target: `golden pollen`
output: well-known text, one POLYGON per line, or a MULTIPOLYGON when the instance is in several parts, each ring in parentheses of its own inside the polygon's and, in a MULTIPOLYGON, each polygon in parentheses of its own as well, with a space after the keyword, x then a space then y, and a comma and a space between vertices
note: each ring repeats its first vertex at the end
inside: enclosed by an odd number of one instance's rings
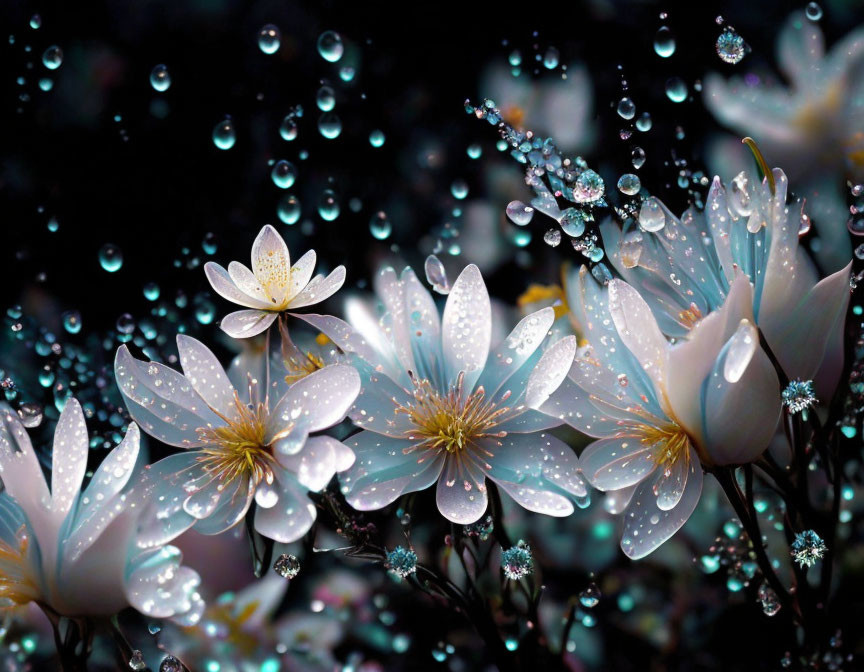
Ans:
POLYGON ((320 369, 324 368, 325 364, 324 360, 310 351, 298 355, 284 358, 284 364, 289 374, 285 376, 285 380, 288 384, 292 384, 312 373, 320 369))
POLYGON ((29 538, 25 527, 21 525, 16 534, 16 544, 8 544, 0 539, 0 608, 24 605, 38 598, 39 590, 28 559, 29 538))
POLYGON ((463 388, 464 374, 460 374, 456 384, 450 387, 446 394, 439 393, 427 379, 417 379, 412 375, 414 387, 411 401, 396 406, 395 413, 405 413, 410 419, 415 428, 407 432, 406 438, 420 441, 412 447, 446 451, 452 454, 458 454, 469 448, 479 449, 478 439, 490 437, 503 438, 507 432, 493 432, 493 428, 502 422, 511 409, 485 399, 485 390, 481 387, 466 395, 463 388))
POLYGON ((197 459, 209 474, 226 483, 238 477, 247 476, 256 484, 263 480, 270 484, 274 479, 273 466, 275 462, 270 447, 266 442, 266 427, 269 413, 266 404, 260 402, 251 406, 243 403, 235 391, 235 406, 238 412, 238 419, 229 419, 213 409, 225 422, 226 426, 197 428, 199 438, 204 444, 197 459))
POLYGON ((678 317, 680 323, 687 329, 691 329, 702 319, 703 315, 698 307, 695 303, 691 303, 688 309, 680 311, 678 317))
POLYGON ((671 421, 660 425, 633 423, 624 434, 636 438, 645 446, 650 446, 654 448, 652 458, 657 466, 663 468, 667 476, 673 467, 682 459, 689 463, 690 438, 680 426, 671 421))

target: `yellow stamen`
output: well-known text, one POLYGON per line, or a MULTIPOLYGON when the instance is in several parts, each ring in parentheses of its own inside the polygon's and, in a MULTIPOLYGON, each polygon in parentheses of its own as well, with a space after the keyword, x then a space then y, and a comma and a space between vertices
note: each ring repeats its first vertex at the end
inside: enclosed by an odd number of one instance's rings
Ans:
POLYGON ((26 529, 22 524, 16 535, 17 546, 9 544, 0 540, 0 609, 24 605, 36 599, 40 593, 28 558, 29 540, 26 529))
POLYGON ((291 356, 283 359, 283 362, 289 374, 285 376, 285 380, 288 384, 292 384, 312 373, 325 367, 325 361, 319 356, 309 351, 305 353, 301 353, 300 357, 291 356))

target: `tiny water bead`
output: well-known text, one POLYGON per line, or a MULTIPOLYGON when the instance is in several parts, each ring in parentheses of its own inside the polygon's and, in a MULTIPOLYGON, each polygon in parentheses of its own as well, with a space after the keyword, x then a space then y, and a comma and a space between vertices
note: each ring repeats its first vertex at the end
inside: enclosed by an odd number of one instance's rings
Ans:
POLYGON ((267 24, 260 29, 258 36, 258 45, 260 50, 265 54, 273 54, 279 49, 281 42, 281 33, 278 27, 272 24, 267 24))
POLYGON ((624 173, 619 179, 617 183, 618 189, 624 194, 630 196, 638 194, 641 188, 641 181, 637 175, 630 173, 624 173))
POLYGON ((546 231, 544 235, 543 239, 545 243, 552 247, 556 247, 560 244, 561 240, 561 231, 557 229, 553 228, 546 231))
POLYGON ((82 327, 81 316, 79 312, 74 310, 63 312, 62 320, 64 329, 71 334, 76 334, 80 332, 82 327))
POLYGON ((656 33, 654 40, 654 50, 657 55, 663 58, 669 58, 675 53, 676 45, 675 39, 671 30, 666 26, 661 26, 656 33))
POLYGON ((665 91, 668 99, 675 103, 680 103, 686 100, 688 93, 688 88, 684 80, 679 77, 673 77, 668 79, 665 86, 665 91))
POLYGON ((815 22, 820 20, 823 15, 823 11, 820 5, 816 2, 809 2, 805 9, 805 14, 808 19, 815 22))
POLYGON ((356 75, 356 71, 354 67, 344 66, 339 69, 339 75, 341 80, 347 83, 353 81, 356 75))
POLYGON ((650 232, 655 232, 664 228, 666 218, 665 213, 660 203, 654 196, 645 199, 640 209, 638 221, 643 230, 650 232))
POLYGON ((602 596, 601 592, 595 583, 592 582, 580 593, 579 598, 580 604, 584 607, 589 609, 595 607, 599 602, 602 596))
POLYGON ((298 125, 293 115, 287 115, 283 120, 280 126, 279 131, 281 138, 286 141, 292 141, 296 139, 298 134, 298 125))
POLYGON ((122 334, 127 335, 131 334, 134 332, 136 324, 132 315, 128 313, 123 313, 117 320, 115 326, 117 331, 122 334))
POLYGON ((567 235, 573 238, 578 238, 585 232, 586 226, 586 214, 582 211, 575 208, 568 208, 564 212, 560 221, 560 225, 563 232, 567 235))
POLYGON ((636 110, 634 102, 628 97, 622 97, 617 106, 617 112, 620 117, 626 120, 630 120, 634 118, 636 110))
POLYGON ((513 223, 519 226, 526 226, 532 220, 534 212, 534 208, 518 200, 513 200, 506 207, 505 213, 513 223))
POLYGON ((746 45, 743 38, 731 28, 727 27, 716 40, 716 51, 721 60, 732 65, 739 63, 746 54, 746 45))
POLYGON ((107 243, 100 248, 99 255, 99 261, 102 268, 109 273, 117 272, 122 267, 123 261, 123 257, 121 249, 117 246, 113 244, 107 243))
POLYGON ((533 573, 533 558, 530 547, 527 543, 520 539, 516 545, 503 551, 501 555, 501 566, 504 574, 507 579, 517 581, 533 573))
POLYGON ((296 577, 299 573, 301 568, 301 564, 299 560, 296 556, 288 554, 282 554, 277 559, 273 566, 274 571, 282 577, 290 580, 296 577))
POLYGON ((634 168, 638 170, 644 165, 646 158, 645 150, 637 146, 632 149, 631 154, 631 162, 634 168))
POLYGON ((522 64, 522 56, 520 50, 513 50, 508 57, 508 62, 514 69, 522 64))
POLYGON ((545 68, 550 70, 554 69, 559 65, 560 59, 560 54, 558 49, 550 46, 543 55, 543 64, 545 68))
POLYGON ((469 192, 469 189, 467 184, 464 180, 458 179, 451 184, 451 195, 458 200, 462 200, 466 198, 469 192))
POLYGON ((146 669, 146 663, 143 654, 140 650, 134 650, 128 662, 128 667, 135 671, 141 671, 146 669))
POLYGON ((319 36, 317 43, 318 54, 328 62, 334 63, 339 61, 342 57, 344 53, 344 45, 341 37, 336 31, 326 31, 319 36))
POLYGON ((40 90, 45 91, 45 92, 50 91, 53 87, 53 81, 49 78, 40 78, 38 83, 40 90))
POLYGON ((160 289, 158 285, 154 282, 150 282, 145 284, 143 288, 143 293, 145 298, 150 301, 155 301, 159 299, 160 293, 160 289))
POLYGON ((471 143, 466 150, 468 157, 472 159, 479 159, 482 155, 482 147, 476 143, 471 143))
POLYGON ((433 254, 428 256, 425 262, 425 273, 427 281, 432 287, 434 291, 445 296, 450 293, 450 286, 444 265, 436 255, 433 254))
POLYGON ((318 207, 318 212, 322 219, 329 222, 337 219, 340 213, 340 207, 338 199, 334 191, 326 188, 322 193, 318 207))
POLYGON ((43 53, 42 60, 44 67, 50 70, 56 70, 62 64, 63 58, 63 50, 58 46, 54 45, 47 48, 43 53))
POLYGON ((229 150, 236 144, 236 132, 233 123, 230 118, 226 117, 215 126, 212 133, 213 144, 220 150, 229 150))
POLYGON ((385 142, 385 135, 382 130, 375 129, 370 133, 369 140, 371 146, 375 148, 379 148, 383 146, 385 142))
POLYGON ((578 203, 590 203, 599 200, 605 194, 605 183, 598 173, 591 169, 587 169, 581 173, 577 179, 573 188, 573 200, 578 203))
POLYGON ((299 220, 301 213, 301 205, 299 200, 296 196, 289 194, 282 198, 279 202, 277 209, 277 215, 282 222, 288 225, 293 225, 299 220))
POLYGON ((392 232, 392 225, 385 212, 379 211, 374 214, 370 220, 369 226, 370 232, 375 239, 380 240, 386 240, 392 232))
POLYGON ((651 129, 653 124, 651 115, 647 112, 643 112, 639 117, 635 123, 636 128, 641 132, 646 132, 651 129))
POLYGON ((169 89, 171 85, 171 77, 167 66, 163 64, 159 64, 153 68, 150 74, 150 83, 153 89, 158 92, 163 92, 169 89))
POLYGON ((319 88, 316 95, 316 104, 319 109, 324 112, 328 112, 334 109, 336 101, 335 98, 335 92, 332 87, 326 85, 319 88))
POLYGON ((29 24, 32 29, 37 30, 42 26, 42 20, 41 15, 37 14, 32 14, 29 24))
POLYGON ((320 117, 318 123, 318 129, 320 134, 327 139, 333 139, 338 138, 342 130, 342 123, 339 116, 332 112, 325 112, 320 117))
POLYGON ((297 174, 294 164, 289 161, 283 159, 276 162, 271 171, 271 179, 276 186, 282 189, 288 189, 295 183, 297 174))

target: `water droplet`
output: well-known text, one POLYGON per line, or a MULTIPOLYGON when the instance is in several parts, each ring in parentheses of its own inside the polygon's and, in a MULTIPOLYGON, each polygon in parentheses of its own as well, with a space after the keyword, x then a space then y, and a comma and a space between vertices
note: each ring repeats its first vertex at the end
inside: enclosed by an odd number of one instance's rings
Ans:
POLYGON ((479 159, 482 155, 482 148, 478 143, 474 143, 469 145, 466 151, 467 155, 472 159, 479 159))
POLYGON ((319 36, 317 43, 318 51, 322 58, 329 62, 334 63, 339 61, 344 53, 344 45, 341 36, 337 33, 333 31, 326 31, 319 36))
POLYGON ((770 617, 775 615, 781 610, 781 603, 775 591, 769 586, 767 582, 763 582, 758 591, 758 599, 761 604, 763 612, 770 617))
POLYGON ((634 147, 631 153, 631 161, 634 168, 638 170, 644 165, 646 158, 645 152, 642 148, 637 146, 638 147, 634 147))
POLYGON ((605 184, 599 174, 589 168, 580 174, 575 183, 573 190, 573 198, 576 203, 587 203, 599 200, 605 192, 605 184))
POLYGON ((593 608, 598 604, 602 596, 601 592, 594 582, 592 582, 580 593, 579 598, 581 605, 587 608, 593 608))
POLYGON ((316 95, 316 104, 319 109, 324 112, 328 112, 334 109, 335 105, 335 92, 332 87, 326 85, 319 88, 316 95))
POLYGON ((553 228, 546 231, 544 235, 544 242, 552 247, 556 247, 560 244, 561 240, 561 232, 557 228, 553 228))
POLYGON ((135 326, 135 321, 131 314, 127 313, 123 313, 117 320, 115 325, 118 332, 122 334, 130 334, 134 332, 135 326))
POLYGON ((380 148, 385 142, 385 134, 380 130, 376 129, 371 132, 369 138, 370 145, 375 148, 380 148))
POLYGON ((288 141, 293 141, 298 136, 298 125, 293 115, 287 115, 283 120, 280 126, 279 133, 283 140, 288 141))
POLYGON ((675 39, 671 30, 666 26, 661 26, 656 33, 654 41, 654 50, 661 58, 669 58, 674 54, 676 47, 675 39))
POLYGON ((168 655, 161 661, 160 665, 159 672, 189 672, 187 667, 178 659, 172 655, 168 655))
POLYGON ((758 346, 758 333, 755 327, 747 319, 743 319, 727 344, 727 352, 723 370, 723 376, 728 383, 737 383, 741 378, 749 365, 758 346))
POLYGON ((687 99, 688 89, 684 80, 679 77, 673 77, 668 79, 665 86, 665 91, 668 98, 673 102, 680 103, 687 99))
POLYGON ((231 119, 226 117, 213 128, 212 139, 216 147, 222 150, 229 150, 236 144, 236 133, 231 119))
POLYGON ((280 576, 289 580, 294 578, 299 574, 301 567, 299 559, 296 556, 288 554, 283 554, 275 561, 273 568, 280 576))
POLYGON ((628 97, 622 97, 617 106, 617 112, 620 117, 626 120, 634 119, 636 108, 634 102, 628 97))
POLYGON ((854 253, 856 258, 863 260, 864 260, 864 242, 856 247, 854 253))
POLYGON ((557 67, 560 61, 560 54, 558 49, 550 46, 546 51, 543 58, 543 64, 545 68, 551 70, 557 67))
POLYGON ((32 429, 38 427, 42 422, 44 415, 44 410, 41 404, 34 402, 25 402, 20 407, 17 412, 20 419, 25 428, 32 429))
POLYGON ((642 204, 639 215, 639 224, 645 231, 654 232, 661 230, 665 225, 665 214, 660 202, 653 196, 646 199, 642 204))
POLYGON ((318 207, 319 216, 326 221, 333 221, 339 216, 340 210, 340 206, 336 195, 333 190, 327 189, 322 192, 318 207))
POLYGON ((560 225, 564 233, 573 238, 577 238, 584 233, 586 226, 586 217, 584 212, 575 208, 568 208, 564 212, 560 221, 560 225))
POLYGON ((42 20, 41 15, 37 14, 32 14, 29 24, 32 29, 36 30, 40 28, 42 24, 42 20))
POLYGON ((534 208, 525 204, 521 201, 515 200, 509 203, 506 208, 506 213, 509 219, 515 224, 519 226, 526 226, 532 219, 534 212, 534 208))
POLYGON ((318 128, 321 135, 327 139, 335 139, 341 134, 342 128, 342 122, 338 115, 332 112, 325 112, 320 117, 318 123, 318 128))
POLYGON ((508 57, 508 61, 511 66, 515 68, 521 65, 522 59, 521 52, 518 50, 513 50, 508 57))
POLYGON ((295 183, 297 174, 295 166, 290 162, 286 160, 279 160, 273 167, 271 173, 271 179, 276 186, 282 189, 288 189, 295 183))
POLYGON ((425 262, 425 272, 427 281, 437 293, 444 295, 450 294, 450 286, 443 263, 440 260, 436 255, 433 254, 428 256, 425 262))
POLYGON ((369 227, 371 233, 376 240, 386 240, 390 235, 392 231, 392 226, 385 212, 379 211, 374 214, 370 220, 369 227))
POLYGON ((43 66, 50 70, 56 70, 62 64, 63 58, 63 50, 58 46, 54 45, 47 48, 43 54, 42 58, 43 66))
POLYGON ((464 180, 458 179, 451 184, 451 192, 454 198, 458 200, 462 200, 467 197, 469 190, 467 183, 464 180))
POLYGON ((123 261, 123 257, 122 252, 118 246, 109 243, 102 246, 99 252, 99 259, 101 267, 106 271, 112 273, 117 271, 122 267, 123 261))
POLYGON ((348 66, 344 66, 340 68, 339 73, 340 79, 345 82, 351 82, 355 78, 356 72, 355 68, 348 66))
POLYGON ((646 132, 650 130, 652 126, 652 119, 650 113, 645 112, 640 115, 635 124, 637 129, 641 132, 646 132))
MULTIPOLYGON (((619 255, 625 268, 634 268, 637 266, 643 250, 642 242, 643 238, 640 231, 637 229, 628 232, 621 240, 619 246, 619 255)), ((623 381, 622 386, 626 386, 627 382, 627 377, 625 373, 618 376, 619 382, 623 381)))
POLYGON ((76 334, 80 332, 82 327, 81 316, 77 310, 71 310, 63 313, 62 319, 64 328, 69 334, 76 334))
POLYGON ((281 41, 281 33, 278 27, 272 24, 267 24, 260 29, 258 36, 258 46, 263 53, 269 55, 275 53, 279 49, 281 41))
POLYGON ((821 7, 818 3, 814 2, 809 2, 805 9, 805 14, 808 19, 815 22, 820 20, 823 15, 823 11, 821 7))
POLYGON ((155 301, 159 298, 160 294, 160 289, 158 285, 154 282, 150 282, 145 284, 143 288, 143 293, 145 298, 150 301, 155 301))
POLYGON ((146 663, 143 656, 142 652, 139 650, 134 650, 132 655, 128 662, 129 667, 133 670, 137 671, 146 670, 146 663))
POLYGON ((739 63, 743 59, 746 54, 746 45, 742 37, 730 27, 726 27, 717 39, 716 44, 716 51, 721 60, 732 65, 739 63))
POLYGON ((632 196, 638 194, 641 188, 641 181, 637 175, 630 173, 624 173, 619 179, 617 185, 618 189, 625 195, 632 196))
POLYGON ((160 64, 153 68, 150 74, 150 83, 153 89, 159 92, 164 92, 170 87, 172 82, 170 74, 166 65, 160 64))
POLYGON ((293 225, 299 220, 301 213, 301 207, 300 202, 296 196, 289 194, 282 198, 279 203, 277 209, 277 215, 282 222, 289 225, 293 225))

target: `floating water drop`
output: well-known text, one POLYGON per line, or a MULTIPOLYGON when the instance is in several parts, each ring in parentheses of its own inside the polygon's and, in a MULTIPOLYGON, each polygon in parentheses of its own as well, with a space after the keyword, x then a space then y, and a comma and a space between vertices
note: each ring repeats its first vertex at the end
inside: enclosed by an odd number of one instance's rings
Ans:
POLYGON ((260 50, 265 54, 269 55, 275 53, 280 48, 281 38, 281 33, 278 27, 272 24, 267 24, 260 29, 258 36, 258 45, 260 50))
MULTIPOLYGON (((643 250, 643 239, 642 234, 637 228, 627 233, 621 240, 619 246, 619 256, 625 268, 634 268, 637 266, 643 250)), ((618 379, 623 388, 629 383, 626 374, 619 374, 618 379)))
POLYGON ((271 171, 271 179, 276 186, 282 189, 288 189, 295 183, 297 173, 294 164, 286 160, 279 160, 273 167, 271 171))
POLYGON ((42 26, 42 20, 41 15, 35 14, 31 16, 29 24, 32 29, 37 30, 42 26))
POLYGON ((515 68, 521 65, 522 59, 521 52, 518 50, 513 50, 508 57, 508 61, 511 66, 515 68))
POLYGON ((820 20, 823 15, 823 11, 820 5, 816 2, 809 2, 805 9, 805 14, 808 19, 815 22, 820 20))
POLYGON ((450 290, 450 286, 443 263, 440 260, 436 255, 433 254, 428 256, 425 262, 425 272, 427 281, 433 288, 433 290, 440 294, 445 295, 449 294, 450 290))
POLYGON ((26 402, 21 405, 17 412, 20 419, 25 428, 32 429, 38 427, 42 422, 44 415, 44 410, 41 404, 34 402, 26 402))
POLYGON ((474 143, 469 145, 466 151, 469 158, 474 159, 479 159, 482 155, 482 148, 478 143, 474 143))
POLYGON ((617 112, 620 117, 626 120, 630 120, 635 116, 636 108, 632 100, 628 97, 622 97, 617 106, 617 112))
POLYGON ((546 231, 544 235, 543 239, 545 243, 552 247, 556 247, 560 244, 561 240, 561 231, 556 228, 553 228, 546 231))
POLYGON ((40 78, 38 83, 39 89, 46 92, 49 91, 53 88, 54 83, 52 79, 48 78, 40 78))
POLYGON ((370 145, 375 148, 379 148, 384 145, 385 141, 385 134, 380 130, 376 129, 371 132, 369 138, 370 145))
POLYGON ((341 134, 342 128, 342 122, 338 115, 332 112, 325 112, 319 117, 318 127, 320 134, 327 139, 335 139, 341 134))
POLYGON ((370 232, 376 240, 386 240, 390 235, 392 231, 392 226, 385 212, 379 211, 374 214, 370 220, 369 226, 370 232))
POLYGON ((716 40, 716 51, 721 60, 732 65, 739 63, 743 59, 746 54, 746 45, 743 38, 733 29, 727 27, 716 40))
POLYGON ((348 66, 344 66, 339 69, 339 75, 341 80, 345 82, 351 82, 355 78, 356 72, 355 68, 348 66))
POLYGON ((672 102, 679 103, 687 99, 688 89, 684 80, 679 77, 673 77, 668 79, 665 86, 665 91, 667 96, 672 102))
POLYGON ((123 261, 123 257, 121 249, 116 245, 108 243, 102 246, 99 252, 99 259, 101 267, 106 271, 112 273, 117 271, 122 267, 123 261))
POLYGON ((558 49, 554 47, 549 47, 546 51, 543 58, 543 64, 545 68, 551 70, 557 67, 560 61, 560 54, 558 49))
POLYGON ((586 216, 584 212, 575 208, 568 208, 564 212, 560 221, 560 225, 564 233, 573 238, 577 238, 584 233, 586 226, 586 216))
POLYGON ((187 667, 178 659, 172 655, 168 655, 160 662, 159 672, 189 672, 187 667))
POLYGON ((642 148, 637 146, 632 149, 631 154, 631 161, 634 168, 638 170, 644 165, 646 158, 645 152, 642 148))
POLYGON ((638 176, 631 173, 624 173, 619 179, 617 183, 618 189, 624 194, 630 196, 637 195, 641 188, 641 182, 638 176))
POLYGON ((132 315, 128 313, 123 313, 117 320, 115 325, 118 332, 127 335, 133 333, 135 328, 135 321, 132 315))
POLYGON ((153 68, 150 74, 150 83, 153 89, 159 92, 164 92, 170 87, 172 82, 170 74, 166 65, 160 64, 153 68))
POLYGON ((290 580, 294 578, 299 574, 301 567, 300 561, 296 556, 288 554, 281 554, 274 564, 273 569, 282 577, 290 580))
POLYGON ((635 124, 637 129, 641 132, 646 132, 650 130, 652 126, 652 119, 650 113, 645 112, 640 115, 635 124))
POLYGON ((286 141, 293 141, 298 136, 298 125, 293 115, 289 115, 284 118, 279 129, 280 136, 286 141))
POLYGON ((534 212, 534 208, 525 204, 521 201, 515 200, 509 203, 506 208, 506 213, 509 219, 515 224, 519 226, 526 226, 532 219, 534 212))
POLYGON ((676 44, 674 36, 671 30, 666 26, 661 26, 656 33, 654 41, 654 49, 658 56, 665 58, 671 57, 674 53, 676 48, 676 44))
POLYGON ((580 593, 579 600, 582 606, 586 608, 593 608, 598 604, 602 595, 596 584, 592 582, 580 593))
POLYGON ((646 199, 642 204, 639 215, 639 224, 645 231, 654 232, 664 229, 666 217, 660 202, 653 196, 646 199))
POLYGON ((301 207, 300 202, 296 196, 289 194, 280 200, 277 209, 277 215, 282 222, 288 225, 293 225, 299 220, 301 213, 301 207))
POLYGON ((461 179, 456 179, 451 185, 451 192, 454 198, 458 200, 462 200, 466 198, 468 194, 469 190, 467 183, 461 179))
POLYGON ((316 104, 319 109, 324 112, 328 112, 334 109, 335 105, 335 93, 332 87, 326 85, 319 88, 316 95, 316 104))
POLYGON ((318 51, 322 58, 329 62, 334 63, 339 61, 344 53, 344 45, 341 36, 337 33, 333 31, 326 31, 319 36, 317 43, 318 51))
POLYGON ((236 144, 236 133, 231 119, 227 117, 214 126, 212 137, 215 146, 222 150, 229 150, 236 144))
POLYGON ((775 591, 769 586, 767 582, 763 582, 758 591, 758 599, 761 604, 763 612, 770 617, 775 615, 781 610, 781 603, 775 591))
POLYGON ((333 221, 340 215, 340 206, 336 195, 334 191, 326 188, 322 193, 319 203, 318 208, 319 215, 326 221, 333 221))
POLYGON ((64 328, 69 334, 78 334, 81 330, 82 326, 80 313, 76 310, 71 310, 63 313, 62 320, 64 328))
POLYGON ((591 169, 587 169, 581 173, 577 179, 573 189, 573 198, 576 203, 587 203, 599 200, 605 192, 605 184, 600 175, 591 169))
POLYGON ((158 285, 154 282, 150 282, 145 284, 143 288, 143 293, 145 298, 150 301, 157 301, 160 295, 160 289, 158 285))
POLYGON ((143 656, 142 652, 139 650, 134 650, 131 657, 128 662, 128 666, 133 670, 137 671, 146 670, 146 663, 143 656))
POLYGON ((63 50, 58 46, 54 45, 47 48, 43 54, 42 58, 43 66, 50 70, 56 70, 62 64, 63 58, 63 50))

